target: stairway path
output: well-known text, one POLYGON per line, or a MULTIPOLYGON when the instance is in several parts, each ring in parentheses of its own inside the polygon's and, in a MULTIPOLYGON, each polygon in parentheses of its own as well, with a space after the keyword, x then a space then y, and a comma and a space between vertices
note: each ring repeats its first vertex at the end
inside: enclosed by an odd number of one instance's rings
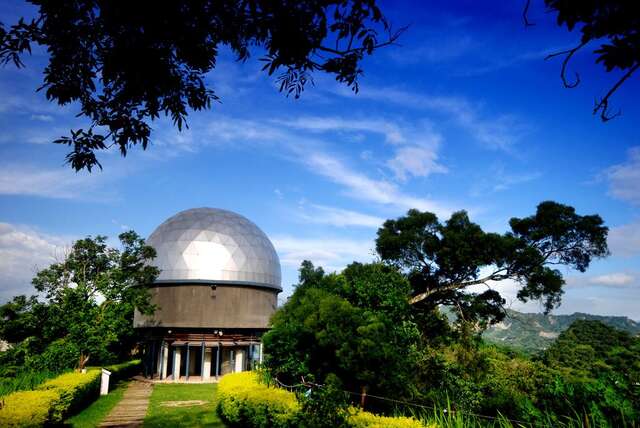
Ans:
POLYGON ((153 389, 152 383, 135 380, 130 383, 121 400, 100 424, 99 427, 141 427, 145 418, 149 404, 149 400, 153 389))

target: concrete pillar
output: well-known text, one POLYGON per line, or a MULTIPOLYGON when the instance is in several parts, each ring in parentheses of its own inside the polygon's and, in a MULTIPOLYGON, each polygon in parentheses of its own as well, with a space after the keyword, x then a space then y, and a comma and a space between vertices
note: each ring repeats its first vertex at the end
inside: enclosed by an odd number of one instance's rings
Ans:
POLYGON ((163 356, 162 354, 164 350, 164 342, 160 342, 160 346, 156 345, 154 345, 154 350, 155 354, 154 356, 156 360, 156 369, 154 373, 152 374, 157 375, 159 376, 157 377, 162 377, 162 360, 163 356))
POLYGON ((237 349, 235 353, 235 359, 234 372, 240 372, 244 371, 244 360, 246 353, 243 349, 237 349))
POLYGON ((261 365, 263 361, 263 346, 262 341, 259 345, 259 361, 261 365))
POLYGON ((174 361, 173 376, 173 380, 175 381, 179 381, 180 377, 180 369, 182 352, 182 348, 180 347, 176 347, 174 353, 174 361))
POLYGON ((101 374, 101 378, 100 395, 107 395, 109 391, 109 381, 111 372, 103 368, 102 367, 101 374))
POLYGON ((189 344, 187 344, 186 349, 185 371, 185 377, 187 382, 189 378, 189 377, 191 358, 190 353, 190 349, 189 344))
POLYGON ((206 380, 210 379, 211 369, 212 357, 212 353, 213 349, 211 348, 205 348, 204 351, 204 357, 202 367, 203 367, 202 372, 202 380, 206 380))
POLYGON ((220 349, 221 347, 219 342, 218 345, 216 348, 216 365, 215 367, 216 379, 218 379, 220 374, 220 349))
POLYGON ((167 375, 168 368, 169 346, 165 343, 163 343, 160 350, 161 363, 160 376, 161 379, 166 379, 167 375))

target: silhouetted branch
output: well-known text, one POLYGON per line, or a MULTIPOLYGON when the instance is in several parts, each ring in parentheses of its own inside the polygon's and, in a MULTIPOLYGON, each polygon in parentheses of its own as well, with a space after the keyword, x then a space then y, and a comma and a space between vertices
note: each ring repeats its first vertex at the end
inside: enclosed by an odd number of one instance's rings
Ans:
POLYGON ((628 72, 619 79, 616 83, 599 102, 596 102, 596 105, 593 111, 594 116, 599 110, 600 112, 601 121, 606 122, 616 117, 622 115, 620 110, 616 113, 612 115, 609 114, 609 98, 618 90, 621 85, 637 71, 640 67, 640 63, 636 63, 635 65, 630 68, 628 72))
POLYGON ((531 23, 528 19, 528 12, 530 5, 530 1, 532 0, 526 0, 526 1, 522 16, 525 27, 534 26, 535 26, 535 23, 531 23))
POLYGON ((566 68, 568 63, 576 52, 587 44, 591 41, 591 39, 587 39, 574 48, 550 54, 545 57, 545 60, 551 59, 551 58, 562 55, 566 55, 563 61, 560 74, 563 84, 567 88, 575 88, 580 82, 580 76, 576 71, 576 79, 574 83, 569 83, 566 77, 566 68))
MULTIPOLYGON (((319 46, 317 50, 341 56, 343 56, 355 53, 362 52, 368 48, 364 46, 353 48, 351 47, 352 41, 350 41, 347 49, 341 50, 337 48, 331 48, 324 46, 319 46)), ((408 28, 408 26, 404 26, 399 29, 393 33, 389 32, 389 36, 388 40, 382 43, 377 44, 371 47, 371 50, 373 50, 392 45, 394 45, 397 40, 408 28)))

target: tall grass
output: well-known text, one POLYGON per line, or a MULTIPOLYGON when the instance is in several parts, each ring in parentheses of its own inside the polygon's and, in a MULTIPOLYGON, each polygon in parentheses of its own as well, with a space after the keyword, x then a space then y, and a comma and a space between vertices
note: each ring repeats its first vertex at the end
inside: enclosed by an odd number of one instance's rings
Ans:
POLYGON ((442 409, 411 411, 413 417, 420 420, 427 426, 435 425, 441 428, 534 428, 538 427, 545 428, 599 428, 603 427, 620 428, 640 428, 640 423, 637 421, 625 421, 611 425, 604 424, 592 415, 586 414, 581 415, 576 413, 574 416, 563 416, 558 419, 553 418, 548 414, 541 420, 530 422, 520 421, 509 419, 501 415, 494 417, 485 416, 453 411, 450 408, 442 409))
POLYGON ((39 371, 31 371, 25 370, 17 372, 14 377, 4 377, 0 378, 0 397, 16 391, 25 390, 31 390, 40 384, 47 380, 57 376, 61 373, 47 370, 39 371))

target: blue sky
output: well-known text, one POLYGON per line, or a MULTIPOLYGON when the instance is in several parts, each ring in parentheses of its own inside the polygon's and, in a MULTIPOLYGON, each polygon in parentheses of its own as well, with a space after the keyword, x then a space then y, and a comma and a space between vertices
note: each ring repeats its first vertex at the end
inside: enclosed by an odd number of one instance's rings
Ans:
MULTIPOLYGON (((225 51, 208 79, 222 101, 211 110, 190 115, 189 130, 179 134, 165 119, 155 123, 151 147, 145 152, 136 148, 124 159, 116 152, 102 154, 103 171, 76 174, 63 164, 66 150, 49 142, 84 123, 75 106, 57 107, 36 92, 47 57, 37 49, 27 60, 27 69, 0 68, 0 300, 31 291, 29 281, 35 270, 60 257, 72 239, 100 233, 112 237, 130 227, 146 237, 163 220, 181 210, 202 205, 229 209, 249 217, 270 236, 282 260, 284 296, 290 294, 300 260, 306 259, 335 271, 354 260, 372 260, 376 229, 385 218, 397 217, 413 207, 436 212, 442 219, 457 209, 467 209, 474 220, 490 231, 505 231, 509 217, 532 215, 538 202, 549 199, 575 206, 580 214, 600 213, 610 228, 611 257, 593 263, 587 274, 565 271, 568 283, 563 303, 556 313, 586 312, 640 317, 640 146, 638 135, 640 81, 636 75, 611 101, 623 114, 605 125, 591 115, 594 99, 607 91, 617 78, 594 64, 590 52, 577 55, 570 69, 581 72, 582 82, 575 90, 564 89, 559 78, 559 61, 543 61, 547 53, 575 45, 578 36, 557 28, 538 0, 529 14, 536 26, 525 29, 521 22, 521 2, 457 2, 385 2, 382 7, 395 25, 411 24, 398 46, 380 51, 365 61, 360 93, 356 95, 325 76, 315 75, 315 82, 298 101, 278 93, 274 80, 260 72, 258 55, 241 65, 225 51)), ((0 4, 0 22, 11 22, 30 11, 20 1, 10 1, 0 4)), ((515 284, 497 285, 514 309, 539 310, 537 303, 523 305, 514 300, 515 284)))

